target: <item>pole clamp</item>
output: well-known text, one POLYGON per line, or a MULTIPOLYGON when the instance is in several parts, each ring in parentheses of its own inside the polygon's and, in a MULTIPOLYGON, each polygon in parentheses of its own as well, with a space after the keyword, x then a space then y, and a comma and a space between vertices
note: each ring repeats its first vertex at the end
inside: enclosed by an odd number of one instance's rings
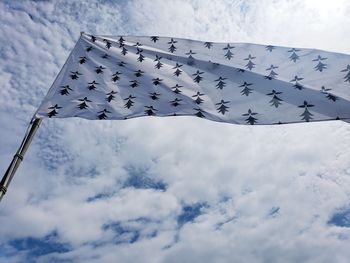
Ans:
POLYGON ((5 196, 5 194, 7 190, 7 188, 3 185, 1 185, 0 188, 0 192, 2 192, 5 196))
POLYGON ((17 153, 13 156, 16 157, 22 161, 23 161, 23 157, 24 159, 23 155, 22 155, 18 153, 17 153))

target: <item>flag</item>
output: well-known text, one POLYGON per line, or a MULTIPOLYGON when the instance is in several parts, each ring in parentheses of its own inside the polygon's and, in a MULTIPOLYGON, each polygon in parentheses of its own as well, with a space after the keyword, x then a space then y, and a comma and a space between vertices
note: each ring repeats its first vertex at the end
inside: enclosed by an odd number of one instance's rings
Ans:
POLYGON ((123 36, 97 36, 82 34, 36 113, 35 118, 55 118, 78 117, 87 119, 118 120, 144 116, 194 116, 215 121, 249 125, 295 123, 338 119, 349 121, 350 117, 350 55, 312 49, 296 48, 244 43, 226 43, 204 42, 185 39, 153 36, 149 37, 123 36))

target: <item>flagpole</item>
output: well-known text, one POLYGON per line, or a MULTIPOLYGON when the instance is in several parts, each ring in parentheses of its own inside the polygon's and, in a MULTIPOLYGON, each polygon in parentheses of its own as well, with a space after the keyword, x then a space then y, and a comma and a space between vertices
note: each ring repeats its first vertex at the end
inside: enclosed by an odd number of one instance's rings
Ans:
POLYGON ((36 132, 39 127, 42 120, 38 118, 34 118, 30 123, 27 129, 26 133, 20 146, 13 158, 0 183, 0 201, 1 201, 6 192, 8 187, 18 168, 20 164, 23 159, 26 152, 36 132))
MULTIPOLYGON (((10 183, 23 159, 26 152, 35 134, 41 123, 42 119, 37 118, 33 117, 28 127, 22 142, 19 148, 13 158, 0 183, 0 202, 5 194, 10 183)), ((84 32, 80 32, 80 37, 70 54, 65 63, 56 77, 55 82, 65 66, 72 54, 74 50, 77 46, 80 39, 84 34, 84 32)), ((49 91, 52 89, 52 85, 49 91)))

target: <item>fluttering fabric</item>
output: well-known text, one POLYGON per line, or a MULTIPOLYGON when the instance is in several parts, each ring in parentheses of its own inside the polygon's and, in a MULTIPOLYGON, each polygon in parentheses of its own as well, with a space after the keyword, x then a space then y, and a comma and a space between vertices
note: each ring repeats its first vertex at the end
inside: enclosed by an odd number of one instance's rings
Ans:
POLYGON ((332 120, 339 119, 349 121, 350 117, 350 55, 310 49, 283 47, 243 43, 226 43, 204 42, 185 39, 153 36, 149 37, 121 36, 97 36, 82 34, 36 113, 37 118, 55 118, 78 117, 89 119, 118 120, 144 116, 194 116, 216 121, 239 124, 276 124, 332 120))

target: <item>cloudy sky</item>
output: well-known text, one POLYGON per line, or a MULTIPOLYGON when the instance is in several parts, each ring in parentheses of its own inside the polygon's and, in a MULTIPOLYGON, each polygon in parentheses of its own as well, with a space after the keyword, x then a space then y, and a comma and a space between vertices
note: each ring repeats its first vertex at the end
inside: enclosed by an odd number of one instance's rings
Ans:
MULTIPOLYGON (((339 121, 318 123, 252 127, 212 122, 191 117, 161 118, 146 117, 124 121, 91 121, 80 119, 45 119, 38 132, 0 207, 0 262, 233 262, 348 262, 350 239, 350 125, 339 121)), ((0 5, 0 154, 0 172, 5 171, 23 136, 29 121, 48 90, 82 31, 88 33, 106 35, 161 35, 219 42, 245 42, 321 49, 350 54, 350 3, 346 0, 321 1, 317 0, 177 1, 19 1, 1 0, 0 5)))

